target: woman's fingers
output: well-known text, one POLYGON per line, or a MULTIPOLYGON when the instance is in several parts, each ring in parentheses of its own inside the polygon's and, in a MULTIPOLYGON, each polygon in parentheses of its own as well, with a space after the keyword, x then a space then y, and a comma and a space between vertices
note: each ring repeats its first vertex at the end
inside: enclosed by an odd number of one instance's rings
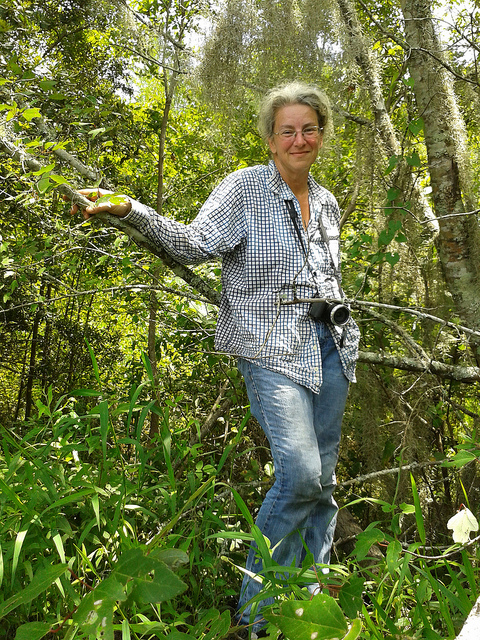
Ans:
POLYGON ((93 203, 91 206, 84 208, 78 204, 74 204, 71 209, 72 215, 75 215, 81 208, 83 217, 87 219, 99 213, 106 212, 110 213, 119 217, 124 217, 131 211, 131 202, 127 195, 120 194, 116 194, 112 192, 97 188, 93 189, 80 189, 78 193, 84 196, 93 203))

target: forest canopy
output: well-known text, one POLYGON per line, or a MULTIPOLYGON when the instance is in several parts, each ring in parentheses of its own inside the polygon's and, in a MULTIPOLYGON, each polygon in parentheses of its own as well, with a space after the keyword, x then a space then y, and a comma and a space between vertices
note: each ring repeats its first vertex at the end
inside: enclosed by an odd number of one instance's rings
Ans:
MULTIPOLYGON (((0 628, 7 638, 156 638, 224 638, 233 624, 230 615, 248 543, 258 536, 252 521, 273 474, 266 440, 253 418, 233 357, 215 352, 213 339, 220 288, 220 262, 184 268, 127 224, 109 216, 87 221, 70 215, 71 200, 83 186, 100 187, 136 198, 177 221, 190 223, 215 185, 233 170, 269 161, 255 123, 259 99, 273 86, 294 78, 317 85, 329 95, 333 108, 333 133, 312 170, 317 181, 333 193, 341 207, 343 287, 361 331, 360 358, 345 415, 338 473, 340 514, 334 562, 323 601, 310 601, 312 621, 324 605, 340 621, 332 637, 385 638, 456 638, 480 591, 477 544, 454 545, 447 523, 458 511, 479 517, 480 335, 480 81, 478 73, 480 10, 476 2, 409 0, 378 3, 348 0, 135 0, 0 0, 0 628)), ((293 575, 286 590, 273 572, 265 587, 280 595, 270 619, 271 637, 291 637, 289 603, 306 597, 293 575)), ((306 623, 294 640, 322 632, 306 623)))

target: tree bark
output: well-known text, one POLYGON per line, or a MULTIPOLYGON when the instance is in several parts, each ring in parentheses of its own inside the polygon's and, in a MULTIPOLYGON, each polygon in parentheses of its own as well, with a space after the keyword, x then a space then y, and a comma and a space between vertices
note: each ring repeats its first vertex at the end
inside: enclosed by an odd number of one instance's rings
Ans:
POLYGON ((456 638, 456 640, 478 640, 480 637, 480 597, 479 597, 473 607, 460 633, 456 638))
MULTIPOLYGON (((391 120, 384 97, 382 81, 379 64, 372 49, 372 45, 365 36, 354 5, 351 0, 337 0, 339 13, 345 27, 350 55, 354 58, 364 78, 366 87, 369 93, 370 101, 374 117, 374 131, 381 144, 386 159, 392 156, 402 157, 402 146, 391 120)), ((416 208, 415 214, 423 220, 430 221, 432 217, 429 205, 422 191, 418 186, 406 162, 402 160, 398 163, 396 171, 392 174, 391 178, 401 189, 404 194, 408 194, 408 201, 413 194, 411 206, 416 208)))
POLYGON ((480 298, 478 294, 480 282, 480 231, 477 217, 452 215, 467 212, 462 195, 462 177, 469 172, 460 164, 466 162, 461 148, 464 126, 453 90, 453 81, 442 62, 444 55, 435 29, 429 0, 403 0, 402 7, 405 23, 405 35, 410 48, 408 63, 409 72, 414 81, 413 87, 419 112, 424 122, 424 132, 434 209, 440 225, 436 243, 447 286, 455 302, 458 314, 466 324, 475 329, 480 328, 480 298))

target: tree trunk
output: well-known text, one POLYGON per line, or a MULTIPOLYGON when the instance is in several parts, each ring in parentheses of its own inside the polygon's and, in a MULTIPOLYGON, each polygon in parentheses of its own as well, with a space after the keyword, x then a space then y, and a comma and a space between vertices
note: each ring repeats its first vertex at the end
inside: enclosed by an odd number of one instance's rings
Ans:
POLYGON ((480 298, 478 294, 480 281, 480 232, 477 217, 470 215, 458 215, 466 211, 462 194, 462 176, 468 173, 462 165, 464 161, 461 146, 464 129, 464 124, 460 115, 453 89, 453 79, 442 64, 444 56, 435 30, 429 0, 403 0, 402 6, 405 23, 405 34, 409 47, 408 68, 414 83, 414 91, 419 114, 423 119, 434 210, 439 221, 439 232, 436 243, 447 286, 455 302, 458 314, 465 323, 477 330, 480 326, 480 298))
POLYGON ((460 633, 455 640, 478 640, 480 637, 480 597, 479 597, 473 607, 460 633))

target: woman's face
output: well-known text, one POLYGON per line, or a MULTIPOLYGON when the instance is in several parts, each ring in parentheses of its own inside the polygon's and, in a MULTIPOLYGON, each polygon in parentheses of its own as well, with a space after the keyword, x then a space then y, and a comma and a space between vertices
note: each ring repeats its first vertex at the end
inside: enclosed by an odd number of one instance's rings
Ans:
POLYGON ((269 140, 270 149, 277 167, 284 178, 295 178, 307 173, 317 156, 322 144, 323 135, 320 130, 317 136, 304 137, 301 132, 310 127, 318 127, 318 121, 316 113, 311 107, 301 104, 291 104, 282 107, 277 111, 274 128, 274 133, 269 140), (287 130, 297 132, 289 139, 284 139, 279 133, 287 130))

